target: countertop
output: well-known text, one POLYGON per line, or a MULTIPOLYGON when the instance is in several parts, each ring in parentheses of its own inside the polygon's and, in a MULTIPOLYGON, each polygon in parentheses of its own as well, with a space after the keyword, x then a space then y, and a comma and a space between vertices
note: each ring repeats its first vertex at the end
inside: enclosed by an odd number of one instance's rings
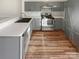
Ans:
MULTIPOLYGON (((9 36, 13 36, 11 37, 16 36, 21 36, 27 29, 30 25, 31 21, 32 23, 32 18, 29 22, 23 23, 17 23, 13 22, 15 23, 10 24, 7 26, 1 29, 0 30, 0 36, 4 37, 9 36)), ((15 21, 17 20, 16 18, 15 21)), ((11 19, 11 21, 12 21, 12 20, 11 19)))
POLYGON ((0 29, 2 29, 11 24, 15 22, 21 18, 18 17, 0 17, 0 29))
POLYGON ((25 30, 26 30, 29 25, 28 23, 14 23, 0 30, 0 36, 21 36, 25 30))

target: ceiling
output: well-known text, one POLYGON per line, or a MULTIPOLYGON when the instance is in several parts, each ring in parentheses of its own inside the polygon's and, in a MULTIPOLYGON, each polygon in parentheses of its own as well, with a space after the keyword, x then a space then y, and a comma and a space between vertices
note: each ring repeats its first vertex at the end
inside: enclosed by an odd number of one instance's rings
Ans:
POLYGON ((69 0, 25 0, 27 1, 31 2, 29 1, 33 2, 31 1, 39 1, 50 2, 50 1, 53 2, 64 2, 69 0))

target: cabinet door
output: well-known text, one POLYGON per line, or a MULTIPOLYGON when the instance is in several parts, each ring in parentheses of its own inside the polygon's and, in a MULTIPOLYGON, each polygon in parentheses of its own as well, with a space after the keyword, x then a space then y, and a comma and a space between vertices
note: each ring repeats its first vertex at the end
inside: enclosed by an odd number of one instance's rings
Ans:
POLYGON ((32 25, 32 29, 35 30, 35 25, 36 27, 35 23, 36 24, 35 18, 33 18, 33 19, 32 23, 33 21, 32 25))
POLYGON ((59 18, 57 18, 56 20, 55 18, 54 28, 57 29, 63 29, 63 19, 59 18))
MULTIPOLYGON (((30 40, 30 32, 28 33, 28 30, 25 31, 25 33, 22 35, 21 40, 22 41, 22 45, 19 46, 22 46, 22 58, 25 59, 25 54, 26 54, 28 48, 28 45, 30 40)), ((30 30, 29 30, 30 31, 30 30)))
POLYGON ((33 21, 33 30, 40 30, 41 28, 41 18, 34 18, 33 21))
POLYGON ((7 36, 5 37, 0 37, 0 59, 20 59, 20 51, 19 46, 20 48, 19 43, 19 37, 13 37, 9 36, 11 37, 7 36))
POLYGON ((76 46, 79 51, 79 33, 74 31, 72 37, 72 42, 74 45, 75 46, 76 46))
POLYGON ((31 36, 33 28, 33 18, 30 24, 30 36, 31 36))
POLYGON ((22 36, 22 46, 23 50, 22 48, 24 54, 25 52, 26 54, 28 47, 28 46, 30 39, 30 27, 29 27, 22 36))

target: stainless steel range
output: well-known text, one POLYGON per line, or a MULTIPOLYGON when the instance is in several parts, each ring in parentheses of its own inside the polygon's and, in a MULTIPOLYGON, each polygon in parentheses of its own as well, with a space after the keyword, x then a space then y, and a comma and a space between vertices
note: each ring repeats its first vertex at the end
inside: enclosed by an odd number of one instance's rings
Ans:
POLYGON ((51 13, 52 13, 51 8, 51 7, 44 6, 41 11, 41 30, 53 30, 54 28, 54 18, 51 13))
POLYGON ((44 17, 41 21, 41 29, 44 30, 54 30, 54 21, 55 20, 44 17))

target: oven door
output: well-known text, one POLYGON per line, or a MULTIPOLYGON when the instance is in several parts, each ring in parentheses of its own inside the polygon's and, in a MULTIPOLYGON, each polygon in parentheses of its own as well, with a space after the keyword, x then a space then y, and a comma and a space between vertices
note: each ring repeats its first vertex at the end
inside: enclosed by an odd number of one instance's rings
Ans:
POLYGON ((53 30, 54 28, 54 20, 53 19, 49 19, 46 18, 42 19, 42 30, 53 30))

